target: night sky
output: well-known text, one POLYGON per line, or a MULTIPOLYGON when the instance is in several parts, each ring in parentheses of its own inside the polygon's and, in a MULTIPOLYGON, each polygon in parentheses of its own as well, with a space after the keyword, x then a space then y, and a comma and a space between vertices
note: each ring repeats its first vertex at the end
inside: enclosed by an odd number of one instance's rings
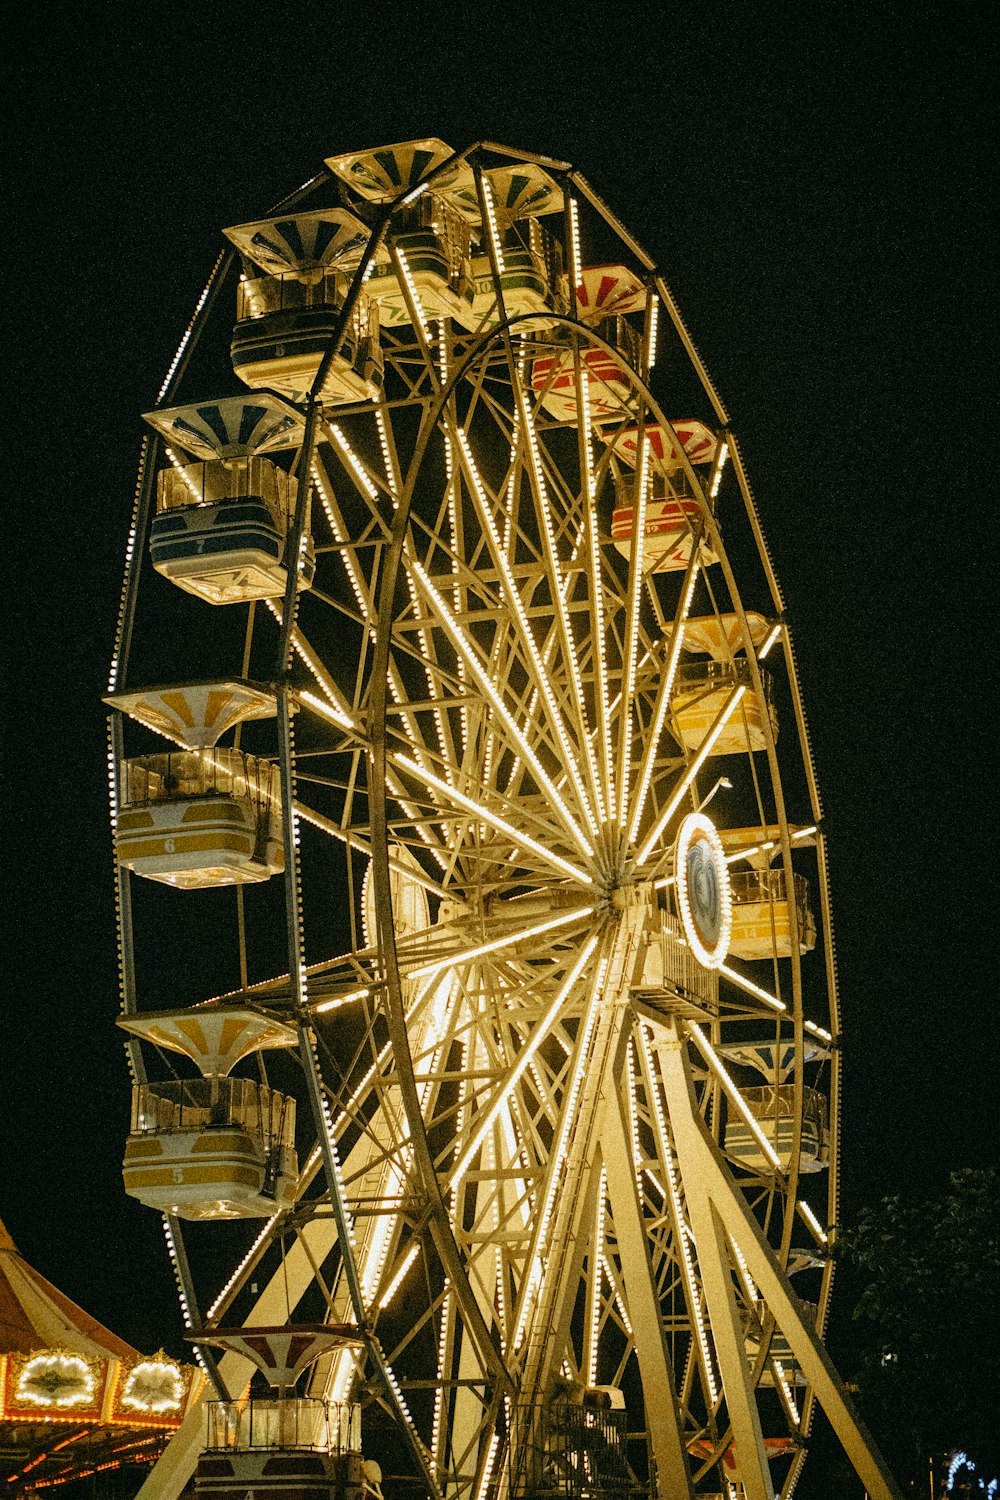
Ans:
POLYGON ((61 8, 32 12, 14 66, 11 233, 4 236, 7 373, 4 516, 11 624, 6 664, 3 824, 6 1009, 0 1051, 1 1215, 24 1254, 63 1290, 141 1349, 180 1348, 180 1320, 157 1216, 124 1197, 119 1169, 128 1116, 128 1081, 119 1036, 103 704, 141 428, 228 225, 257 217, 337 152, 433 134, 456 146, 490 138, 574 162, 658 261, 733 418, 786 596, 827 817, 845 1033, 844 1218, 888 1192, 934 1193, 957 1166, 987 1166, 997 1159, 992 737, 987 734, 995 682, 990 434, 995 363, 988 298, 996 277, 986 238, 997 159, 988 132, 996 68, 979 33, 981 5, 593 7, 176 4, 84 27, 61 8))

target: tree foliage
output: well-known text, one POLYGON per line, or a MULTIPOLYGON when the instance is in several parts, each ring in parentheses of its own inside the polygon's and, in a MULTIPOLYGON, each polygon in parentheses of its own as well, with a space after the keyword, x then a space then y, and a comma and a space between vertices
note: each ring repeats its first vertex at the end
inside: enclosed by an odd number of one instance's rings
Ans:
POLYGON ((840 1241, 846 1276, 854 1297, 856 1368, 852 1373, 861 1409, 900 1480, 926 1476, 929 1457, 962 1448, 975 1458, 978 1473, 990 1477, 1000 1470, 1000 1171, 967 1169, 951 1173, 948 1191, 928 1201, 912 1201, 896 1194, 865 1210, 840 1241))

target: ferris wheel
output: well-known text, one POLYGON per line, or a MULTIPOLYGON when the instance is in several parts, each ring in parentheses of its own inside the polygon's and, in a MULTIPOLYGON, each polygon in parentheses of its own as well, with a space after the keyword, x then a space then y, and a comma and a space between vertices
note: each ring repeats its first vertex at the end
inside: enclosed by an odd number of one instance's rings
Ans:
MULTIPOLYGON (((186 1321, 211 1384, 210 1451, 230 1457, 279 1449, 280 1412, 313 1413, 290 1447, 364 1457, 337 1482, 371 1491, 477 1500, 540 1496, 791 1496, 819 1399, 873 1496, 896 1493, 823 1353, 838 1187, 839 1020, 822 818, 783 602, 729 421, 655 264, 569 164, 485 144, 459 154, 436 139, 341 155, 263 219, 224 230, 227 242, 147 422, 110 688, 112 805, 121 925, 123 1016, 135 1084, 125 1189, 162 1215, 186 1321), (258 1347, 298 1329, 313 1341, 298 1362, 258 1347), (269 1373, 277 1396, 245 1395, 253 1364, 269 1373)), ((197 1415, 170 1446, 147 1492, 178 1495, 206 1444, 197 1415)))

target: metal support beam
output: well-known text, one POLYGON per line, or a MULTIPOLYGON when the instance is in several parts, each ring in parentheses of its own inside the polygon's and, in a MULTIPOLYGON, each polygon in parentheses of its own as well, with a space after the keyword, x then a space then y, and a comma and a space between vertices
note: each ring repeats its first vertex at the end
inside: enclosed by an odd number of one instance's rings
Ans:
POLYGON ((601 1143, 613 1223, 645 1401, 645 1419, 655 1471, 654 1494, 670 1496, 670 1500, 693 1500, 692 1483, 682 1436, 675 1384, 664 1332, 663 1321, 650 1266, 646 1228, 642 1218, 626 1120, 623 1116, 625 1104, 617 1090, 617 1101, 609 1101, 604 1115, 601 1143))
MULTIPOLYGON (((871 1436, 857 1412, 806 1313, 695 1106, 686 1042, 673 1022, 656 1040, 665 1093, 707 1294, 711 1303, 710 1278, 720 1256, 728 1260, 727 1236, 739 1250, 761 1296, 780 1328, 871 1500, 902 1500, 901 1494, 871 1436), (702 1213, 710 1209, 711 1228, 707 1253, 695 1214, 702 1213)), ((750 1490, 746 1471, 745 1442, 737 1426, 737 1412, 719 1339, 729 1331, 726 1318, 719 1319, 714 1305, 712 1319, 745 1485, 750 1490)), ((732 1277, 726 1269, 726 1276, 732 1297, 732 1277)), ((759 1492, 769 1497, 773 1492, 769 1487, 759 1492)))

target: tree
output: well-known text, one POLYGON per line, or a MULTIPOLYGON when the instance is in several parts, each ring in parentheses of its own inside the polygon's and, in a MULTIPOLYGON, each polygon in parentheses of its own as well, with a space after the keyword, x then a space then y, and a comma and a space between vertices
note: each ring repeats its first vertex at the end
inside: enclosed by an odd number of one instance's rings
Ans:
POLYGON ((976 1461, 977 1473, 987 1480, 1000 1472, 1000 1358, 1000 1171, 967 1169, 951 1173, 949 1190, 923 1203, 895 1195, 864 1211, 840 1241, 848 1297, 852 1293, 856 1368, 852 1375, 861 1408, 900 1481, 926 1481, 929 1457, 962 1448, 976 1461))

